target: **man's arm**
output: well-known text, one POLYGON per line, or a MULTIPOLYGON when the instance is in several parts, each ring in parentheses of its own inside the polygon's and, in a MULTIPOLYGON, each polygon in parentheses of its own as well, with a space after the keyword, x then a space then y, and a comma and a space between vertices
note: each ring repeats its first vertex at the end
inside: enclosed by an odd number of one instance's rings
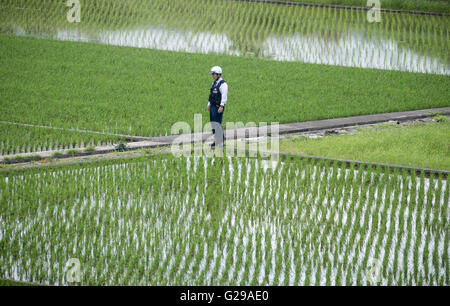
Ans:
MULTIPOLYGON (((208 111, 211 104, 210 101, 208 101, 208 106, 207 104, 208 111)), ((212 83, 213 85, 215 81, 213 81, 212 83)))
POLYGON ((222 98, 221 101, 220 106, 222 106, 224 107, 227 101, 228 87, 227 83, 223 83, 220 87, 219 89, 221 93, 222 98))

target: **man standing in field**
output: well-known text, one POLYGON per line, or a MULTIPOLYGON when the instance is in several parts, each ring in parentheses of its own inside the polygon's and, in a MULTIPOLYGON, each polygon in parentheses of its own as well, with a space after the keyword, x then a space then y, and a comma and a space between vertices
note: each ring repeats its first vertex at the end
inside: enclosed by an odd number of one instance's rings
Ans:
POLYGON ((223 147, 224 137, 224 132, 222 126, 221 126, 223 114, 226 102, 227 101, 228 87, 227 83, 222 78, 222 70, 220 66, 215 66, 211 68, 210 73, 214 80, 211 87, 207 109, 210 113, 210 119, 212 126, 212 132, 215 136, 215 140, 211 147, 214 147, 216 144, 223 147), (215 135, 216 129, 221 128, 218 136, 215 135), (220 140, 220 132, 222 133, 222 137, 220 140))

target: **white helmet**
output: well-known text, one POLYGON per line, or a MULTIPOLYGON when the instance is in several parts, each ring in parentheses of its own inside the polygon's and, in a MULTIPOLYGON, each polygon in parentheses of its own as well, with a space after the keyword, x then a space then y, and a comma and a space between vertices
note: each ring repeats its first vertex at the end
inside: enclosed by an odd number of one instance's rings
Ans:
POLYGON ((215 67, 212 67, 209 73, 211 74, 214 73, 218 74, 222 74, 222 70, 221 67, 217 66, 213 66, 215 67))

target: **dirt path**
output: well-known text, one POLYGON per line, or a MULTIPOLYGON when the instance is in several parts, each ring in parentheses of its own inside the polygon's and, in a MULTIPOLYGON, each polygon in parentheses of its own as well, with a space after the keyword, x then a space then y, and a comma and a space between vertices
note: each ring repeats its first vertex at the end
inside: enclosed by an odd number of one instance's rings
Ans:
MULTIPOLYGON (((371 124, 391 121, 400 122, 434 116, 438 114, 450 115, 450 106, 443 108, 439 108, 410 111, 348 117, 283 124, 278 125, 278 135, 298 133, 316 131, 371 124)), ((78 156, 86 156, 104 154, 108 154, 116 151, 116 145, 97 146, 94 151, 84 151, 80 150, 76 151, 68 149, 64 150, 54 150, 11 155, 0 156, 0 163, 7 164, 27 162, 35 160, 72 158, 78 156)), ((184 144, 202 144, 209 141, 212 141, 210 132, 203 133, 175 135, 147 138, 145 140, 130 142, 126 144, 127 150, 152 149, 158 148, 162 146, 170 146, 175 143, 184 144)), ((267 133, 267 128, 264 126, 251 129, 247 128, 240 128, 225 131, 225 136, 227 140, 237 140, 255 138, 255 136, 263 134, 263 138, 271 135, 271 129, 267 133)))

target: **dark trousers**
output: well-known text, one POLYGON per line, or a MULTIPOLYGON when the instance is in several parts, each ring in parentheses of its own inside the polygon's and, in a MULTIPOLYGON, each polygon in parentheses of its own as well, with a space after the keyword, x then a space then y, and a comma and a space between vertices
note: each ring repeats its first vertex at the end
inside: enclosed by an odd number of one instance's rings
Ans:
MULTIPOLYGON (((223 109, 222 113, 219 114, 218 112, 219 106, 218 106, 211 104, 210 107, 210 122, 216 122, 221 125, 224 111, 225 107, 223 107, 223 109)), ((224 131, 222 127, 222 140, 216 138, 220 136, 215 137, 215 143, 221 145, 219 144, 223 144, 225 138, 224 137, 224 131)), ((214 126, 212 126, 212 132, 215 136, 215 131, 216 133, 214 126)))

